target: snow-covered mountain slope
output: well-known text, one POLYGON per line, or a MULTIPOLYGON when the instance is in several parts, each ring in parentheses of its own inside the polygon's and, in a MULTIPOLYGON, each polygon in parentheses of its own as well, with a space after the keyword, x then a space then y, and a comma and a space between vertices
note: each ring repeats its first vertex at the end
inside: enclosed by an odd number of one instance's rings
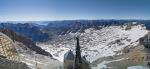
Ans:
POLYGON ((140 43, 137 41, 142 37, 146 35, 148 32, 143 25, 132 25, 131 28, 127 29, 127 28, 131 26, 125 25, 123 26, 113 26, 105 27, 101 29, 97 29, 91 28, 87 29, 82 33, 77 32, 75 33, 70 33, 65 35, 61 35, 57 38, 48 42, 44 43, 37 43, 37 45, 51 53, 54 57, 55 58, 61 61, 63 61, 64 54, 69 50, 74 50, 76 45, 76 41, 75 41, 74 37, 79 36, 80 38, 80 43, 82 54, 82 56, 86 56, 86 59, 91 62, 92 62, 100 58, 105 57, 117 55, 119 55, 123 54, 122 50, 126 47, 131 46, 135 46, 140 43))
MULTIPOLYGON (((32 43, 31 41, 26 38, 22 38, 21 35, 16 34, 12 36, 16 38, 11 38, 12 34, 13 33, 14 33, 16 32, 11 32, 11 33, 7 32, 10 30, 6 29, 8 30, 5 30, 5 34, 2 30, 2 32, 0 32, 0 58, 1 60, 1 56, 3 57, 7 57, 5 58, 13 61, 11 61, 10 61, 12 65, 15 66, 16 67, 11 69, 17 69, 16 68, 18 64, 18 68, 19 67, 22 65, 19 65, 20 62, 20 64, 23 63, 21 64, 26 63, 23 65, 25 65, 32 69, 58 69, 60 67, 62 68, 63 67, 63 63, 55 59, 50 56, 47 56, 43 54, 44 55, 40 54, 41 52, 42 53, 41 49, 37 49, 37 47, 29 44, 32 43), (40 53, 38 53, 37 52, 33 50, 29 47, 27 46, 31 46, 40 52, 40 53), (16 61, 19 63, 14 63, 17 64, 16 66, 11 62, 16 61), (29 41, 31 43, 29 43, 25 41, 29 41)), ((6 68, 4 68, 5 69, 7 68, 7 69, 9 69, 11 68, 8 68, 7 67, 5 63, 6 68)), ((0 69, 3 66, 4 67, 3 65, 0 65, 0 69)), ((24 68, 20 68, 18 69, 22 69, 24 68)), ((10 64, 9 65, 12 67, 10 64)))

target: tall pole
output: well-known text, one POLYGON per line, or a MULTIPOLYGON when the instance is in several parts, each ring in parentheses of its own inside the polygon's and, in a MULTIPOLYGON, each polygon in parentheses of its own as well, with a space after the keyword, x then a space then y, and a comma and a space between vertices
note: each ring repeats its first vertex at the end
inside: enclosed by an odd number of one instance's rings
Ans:
POLYGON ((75 69, 81 69, 81 62, 82 64, 81 58, 81 54, 79 42, 79 37, 76 37, 77 42, 76 49, 75 64, 75 69))
POLYGON ((35 55, 35 63, 36 69, 38 69, 37 64, 36 53, 35 55))

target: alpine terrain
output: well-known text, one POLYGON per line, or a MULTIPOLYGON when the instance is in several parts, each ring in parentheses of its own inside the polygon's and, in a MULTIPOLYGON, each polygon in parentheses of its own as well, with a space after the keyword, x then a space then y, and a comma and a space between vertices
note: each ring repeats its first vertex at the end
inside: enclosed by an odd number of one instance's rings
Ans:
POLYGON ((0 26, 0 31, 3 36, 1 38, 1 46, 0 50, 5 52, 0 53, 0 58, 4 60, 16 62, 24 64, 24 68, 31 69, 80 69, 78 68, 85 69, 149 69, 150 63, 149 55, 150 53, 149 48, 150 50, 149 35, 150 35, 149 30, 149 24, 145 21, 135 21, 107 20, 103 21, 99 20, 86 20, 80 20, 76 21, 75 20, 71 21, 55 21, 43 22, 44 24, 38 22, 28 23, 30 22, 24 23, 15 23, 17 22, 9 23, 1 23, 0 26), (12 49, 11 51, 7 51, 6 49, 12 49), (16 29, 16 26, 20 26, 18 27, 16 29), (8 47, 6 45, 10 44, 8 47), (13 56, 9 56, 9 54, 11 55, 13 56), (142 22, 144 23, 139 23, 142 22), (32 36, 29 35, 31 34, 32 36))

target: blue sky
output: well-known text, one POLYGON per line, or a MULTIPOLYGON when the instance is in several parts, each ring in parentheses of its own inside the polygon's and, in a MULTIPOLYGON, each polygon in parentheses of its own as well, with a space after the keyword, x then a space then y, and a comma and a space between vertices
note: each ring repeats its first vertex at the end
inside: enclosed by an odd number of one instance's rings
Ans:
POLYGON ((31 21, 50 20, 64 20, 81 19, 150 19, 150 0, 0 0, 0 21, 31 21))

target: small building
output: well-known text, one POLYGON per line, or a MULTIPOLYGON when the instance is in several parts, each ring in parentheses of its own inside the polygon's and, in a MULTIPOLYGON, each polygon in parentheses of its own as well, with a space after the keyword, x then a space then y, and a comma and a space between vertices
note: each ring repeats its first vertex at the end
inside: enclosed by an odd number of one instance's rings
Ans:
POLYGON ((75 57, 72 51, 70 49, 66 54, 65 52, 64 59, 64 69, 74 69, 74 63, 75 57))

